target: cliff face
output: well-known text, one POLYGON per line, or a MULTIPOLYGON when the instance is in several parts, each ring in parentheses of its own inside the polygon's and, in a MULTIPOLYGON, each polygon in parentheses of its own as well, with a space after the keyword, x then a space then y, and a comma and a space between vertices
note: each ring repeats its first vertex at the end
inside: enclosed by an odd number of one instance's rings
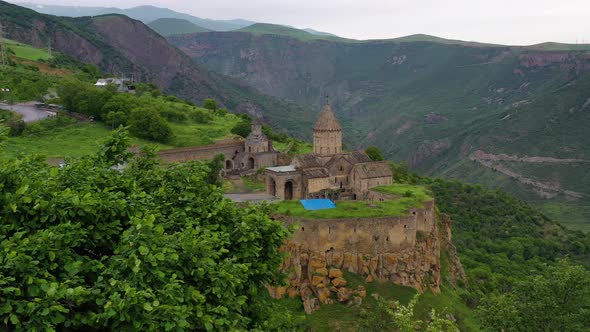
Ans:
POLYGON ((298 220, 286 217, 275 216, 287 224, 297 224, 298 229, 291 240, 282 247, 287 254, 281 270, 288 274, 288 287, 278 287, 270 289, 272 295, 279 298, 287 294, 291 297, 301 297, 308 314, 317 309, 320 303, 329 304, 337 301, 342 302, 359 303, 366 294, 363 288, 348 289, 342 271, 347 271, 364 277, 367 282, 378 280, 389 281, 399 285, 413 287, 421 291, 429 289, 436 293, 440 292, 441 280, 441 249, 447 251, 449 258, 449 267, 452 283, 465 276, 451 241, 450 218, 441 217, 442 230, 436 220, 433 202, 425 204, 424 208, 411 210, 408 216, 341 220, 298 220))
POLYGON ((198 65, 189 57, 141 22, 122 15, 111 15, 75 18, 59 17, 40 14, 28 9, 0 1, 0 19, 9 38, 38 47, 45 48, 50 42, 54 50, 65 54, 85 63, 95 64, 105 72, 114 75, 132 77, 141 82, 154 83, 166 92, 199 104, 206 98, 214 98, 222 105, 232 110, 260 116, 278 110, 289 113, 285 118, 306 118, 305 114, 310 110, 263 95, 251 88, 240 84, 234 80, 212 72, 198 65))

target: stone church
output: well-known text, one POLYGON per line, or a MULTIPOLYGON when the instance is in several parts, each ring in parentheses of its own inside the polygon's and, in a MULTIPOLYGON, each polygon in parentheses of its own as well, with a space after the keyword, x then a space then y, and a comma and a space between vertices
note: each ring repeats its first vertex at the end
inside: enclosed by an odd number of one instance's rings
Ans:
POLYGON ((249 172, 254 172, 261 168, 278 165, 278 157, 280 153, 273 148, 272 141, 263 133, 261 123, 255 119, 252 125, 250 134, 239 148, 231 155, 226 155, 225 165, 224 170, 226 174, 236 173, 237 174, 246 174, 249 172))
POLYGON ((351 199, 355 200, 365 198, 371 188, 392 183, 392 173, 387 161, 376 162, 371 160, 364 151, 342 152, 342 129, 333 112, 329 103, 326 104, 313 128, 313 153, 296 156, 289 166, 270 167, 266 169, 266 180, 267 194, 286 200, 313 198, 351 199))

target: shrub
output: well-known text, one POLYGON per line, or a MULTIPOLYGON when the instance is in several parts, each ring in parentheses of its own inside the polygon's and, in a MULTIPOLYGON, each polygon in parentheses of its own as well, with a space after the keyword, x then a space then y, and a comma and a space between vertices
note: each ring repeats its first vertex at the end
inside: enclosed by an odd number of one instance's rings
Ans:
POLYGON ((182 122, 187 121, 188 117, 186 113, 186 112, 171 108, 165 108, 160 111, 161 116, 165 118, 170 121, 177 122, 182 122))
POLYGON ((146 107, 142 107, 133 110, 130 115, 128 122, 130 126, 130 132, 138 137, 164 143, 169 141, 172 137, 172 129, 160 115, 158 111, 154 109, 146 107))
POLYGON ((218 108, 220 109, 215 110, 214 114, 217 116, 221 117, 225 117, 229 112, 227 109, 223 108, 218 108))
POLYGON ((380 161, 384 160, 384 158, 380 150, 375 146, 369 146, 365 151, 371 160, 376 161, 380 161))
POLYGON ((195 122, 205 124, 203 123, 208 123, 212 121, 213 117, 210 113, 203 110, 195 109, 190 112, 190 116, 191 120, 195 122))
POLYGON ((58 128, 62 128, 69 125, 76 123, 75 119, 63 114, 58 114, 57 116, 40 121, 29 123, 21 134, 26 135, 37 134, 48 131, 58 128))
POLYGON ((10 129, 9 135, 12 136, 21 136, 25 130, 26 129, 26 125, 24 121, 22 120, 15 120, 8 123, 7 124, 10 129))
POLYGON ((230 130, 232 134, 238 135, 245 138, 246 137, 250 134, 251 130, 252 121, 251 119, 249 120, 243 120, 239 122, 230 130))
POLYGON ((211 98, 208 98, 203 101, 203 107, 210 110, 215 111, 217 108, 217 104, 215 100, 211 98))

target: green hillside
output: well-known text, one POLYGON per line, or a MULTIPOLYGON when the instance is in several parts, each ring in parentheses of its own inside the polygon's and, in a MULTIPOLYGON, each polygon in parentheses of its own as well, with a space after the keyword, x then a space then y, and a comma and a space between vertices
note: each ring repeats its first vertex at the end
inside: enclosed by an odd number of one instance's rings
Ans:
POLYGON ((161 35, 165 37, 172 35, 179 34, 184 34, 202 32, 207 32, 212 30, 201 27, 184 19, 166 18, 161 18, 156 20, 149 23, 148 26, 161 35))
MULTIPOLYGON (((0 16, 8 37, 19 42, 42 48, 51 40, 53 49, 84 63, 89 63, 97 66, 106 73, 115 73, 119 76, 133 77, 141 82, 157 84, 161 91, 200 104, 205 98, 214 98, 222 106, 239 113, 261 116, 265 113, 284 112, 283 121, 295 123, 309 117, 310 109, 299 104, 265 95, 235 80, 210 71, 198 65, 188 56, 169 44, 167 40, 142 23, 121 15, 109 15, 75 18, 59 17, 40 14, 28 9, 0 1, 0 16)), ((277 127, 276 121, 269 118, 267 122, 277 127)))
POLYGON ((38 60, 48 60, 48 51, 45 49, 34 48, 29 45, 24 44, 11 40, 5 40, 6 45, 10 52, 14 53, 15 56, 22 59, 37 61, 38 60))
MULTIPOLYGON (((208 68, 241 80, 267 94, 292 100, 318 110, 328 94, 344 129, 344 139, 348 149, 377 145, 389 159, 406 163, 423 174, 452 177, 509 191, 539 206, 552 206, 551 211, 557 211, 555 204, 569 203, 562 208, 590 205, 590 185, 587 180, 588 136, 583 131, 590 125, 589 110, 590 51, 567 51, 568 45, 561 45, 550 51, 538 50, 533 47, 514 47, 445 40, 429 36, 419 35, 399 39, 349 43, 313 41, 293 44, 292 39, 268 35, 250 36, 232 33, 170 38, 174 44, 208 68), (495 156, 504 154, 524 161, 512 162, 499 168, 496 161, 473 160, 478 151, 495 156), (208 45, 196 54, 194 45, 208 45), (244 57, 243 49, 256 56, 244 57)), ((312 128, 308 122, 295 123, 282 121, 281 114, 272 112, 266 116, 295 135, 309 139, 312 128)), ((590 221, 586 210, 573 208, 559 221, 579 228, 590 229, 590 221)))
POLYGON ((234 31, 239 32, 247 32, 256 35, 276 35, 294 38, 302 41, 325 40, 348 42, 353 42, 355 40, 347 39, 324 33, 313 33, 303 30, 276 24, 261 23, 257 23, 234 31))

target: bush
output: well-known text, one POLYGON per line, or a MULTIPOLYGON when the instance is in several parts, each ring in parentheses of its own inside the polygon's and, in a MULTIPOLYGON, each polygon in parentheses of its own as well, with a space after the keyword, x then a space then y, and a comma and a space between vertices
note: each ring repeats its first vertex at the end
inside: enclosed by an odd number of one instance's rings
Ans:
POLYGON ((217 108, 217 104, 215 100, 211 98, 208 98, 203 101, 203 107, 210 110, 215 111, 217 108))
POLYGON ((130 130, 135 136, 146 139, 164 143, 170 141, 173 135, 170 127, 160 115, 158 111, 154 109, 146 107, 142 107, 133 110, 130 115, 129 120, 130 130))
POLYGON ((250 134, 251 130, 252 121, 251 118, 249 119, 244 119, 239 122, 230 130, 232 134, 238 135, 245 138, 250 134))
POLYGON ((371 160, 376 161, 382 161, 385 159, 384 158, 380 150, 375 146, 369 146, 365 151, 371 160))
POLYGON ((106 119, 106 123, 110 125, 112 128, 116 128, 120 126, 126 126, 128 122, 128 116, 125 112, 119 111, 112 111, 107 114, 106 119))
POLYGON ((221 117, 225 117, 229 112, 228 110, 224 108, 220 108, 220 109, 215 110, 214 114, 217 116, 221 117))
POLYGON ((208 123, 212 121, 213 117, 210 113, 203 110, 195 109, 190 112, 190 117, 192 121, 203 124, 208 123))
POLYGON ((14 137, 15 136, 21 136, 25 130, 26 128, 26 123, 22 120, 15 120, 8 123, 7 124, 10 129, 9 135, 14 137))
POLYGON ((188 118, 187 113, 176 109, 170 108, 165 108, 160 111, 161 115, 165 118, 170 121, 177 122, 182 122, 187 121, 188 118))
POLYGON ((40 121, 30 123, 27 125, 22 133, 24 135, 30 135, 37 134, 52 130, 58 128, 62 128, 69 125, 73 124, 77 122, 75 119, 63 114, 58 114, 57 116, 40 121))

